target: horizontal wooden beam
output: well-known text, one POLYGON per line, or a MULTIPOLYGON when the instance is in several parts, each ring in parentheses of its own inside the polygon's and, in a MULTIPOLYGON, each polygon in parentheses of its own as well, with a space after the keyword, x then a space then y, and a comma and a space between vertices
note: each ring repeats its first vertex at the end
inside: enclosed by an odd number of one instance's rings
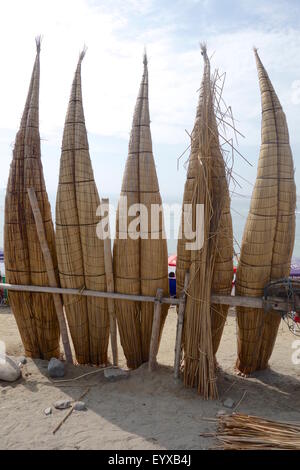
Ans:
MULTIPOLYGON (((115 299, 120 300, 136 301, 145 302, 155 302, 156 298, 155 296, 148 296, 136 295, 124 294, 108 292, 103 292, 90 290, 84 289, 86 290, 63 288, 57 288, 45 286, 16 285, 4 283, 0 283, 0 288, 1 288, 13 291, 34 292, 40 292, 53 294, 74 295, 115 299)), ((175 298, 163 297, 161 300, 162 303, 173 305, 179 305, 180 300, 175 298)))
POLYGON ((215 304, 221 304, 228 305, 232 307, 239 306, 243 307, 258 308, 263 308, 263 299, 258 297, 251 297, 235 296, 231 296, 212 294, 211 298, 211 302, 215 304))
POLYGON ((268 297, 267 300, 257 297, 236 296, 232 296, 218 295, 213 294, 211 297, 211 303, 228 305, 232 307, 238 307, 236 306, 262 309, 266 308, 268 310, 284 311, 288 312, 292 308, 292 304, 289 304, 284 298, 276 297, 268 297))
MULTIPOLYGON (((0 283, 0 288, 13 291, 34 292, 40 292, 54 294, 73 295, 104 298, 122 300, 145 302, 156 302, 156 296, 148 296, 124 294, 108 292, 104 292, 89 290, 72 289, 43 286, 16 285, 5 283, 0 283)), ((284 311, 289 311, 290 305, 282 298, 271 297, 266 301, 262 298, 256 297, 234 296, 229 296, 213 294, 211 297, 211 303, 218 304, 228 305, 232 307, 240 306, 245 307, 262 309, 266 306, 273 310, 284 311)), ((161 303, 172 305, 180 305, 181 300, 176 298, 168 297, 162 297, 161 303)))

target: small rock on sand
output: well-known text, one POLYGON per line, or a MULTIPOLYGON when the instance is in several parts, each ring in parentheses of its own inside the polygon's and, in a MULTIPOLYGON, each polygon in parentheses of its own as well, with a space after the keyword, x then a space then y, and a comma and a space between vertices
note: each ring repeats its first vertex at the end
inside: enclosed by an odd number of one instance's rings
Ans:
POLYGON ((21 356, 17 358, 17 360, 18 364, 25 365, 27 362, 27 358, 25 356, 21 356))
POLYGON ((129 377, 129 371, 124 369, 118 368, 106 368, 108 369, 104 369, 104 377, 109 380, 114 381, 112 380, 124 379, 129 377))
POLYGON ((0 357, 0 380, 9 382, 13 382, 17 380, 21 375, 21 372, 19 367, 13 359, 7 356, 3 356, 5 357, 0 357))
POLYGON ((69 400, 65 400, 61 399, 63 400, 59 400, 54 403, 54 407, 57 409, 67 409, 67 408, 71 407, 71 401, 69 400))
POLYGON ((83 411, 87 409, 85 402, 79 401, 77 402, 75 402, 74 406, 74 410, 79 411, 83 411))
POLYGON ((55 358, 51 358, 48 365, 48 372, 50 377, 55 378, 60 377, 64 377, 65 373, 65 370, 64 363, 59 360, 55 358))
POLYGON ((48 416, 52 414, 52 409, 53 408, 49 407, 45 409, 44 412, 45 415, 48 416))
POLYGON ((227 398, 223 403, 224 406, 228 408, 233 408, 234 404, 234 402, 231 398, 227 398))

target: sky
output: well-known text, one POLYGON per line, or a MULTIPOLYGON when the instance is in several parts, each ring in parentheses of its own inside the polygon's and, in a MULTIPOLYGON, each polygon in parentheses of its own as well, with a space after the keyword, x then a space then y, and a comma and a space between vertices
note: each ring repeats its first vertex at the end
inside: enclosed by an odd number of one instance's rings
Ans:
POLYGON ((250 162, 252 167, 236 153, 234 171, 240 186, 235 187, 235 192, 250 195, 255 177, 259 152, 261 115, 259 90, 253 50, 253 46, 257 47, 287 115, 296 170, 296 183, 300 181, 300 58, 300 1, 294 0, 130 0, 0 0, 2 22, 0 31, 1 51, 0 124, 0 190, 6 187, 14 140, 24 105, 35 55, 35 35, 43 35, 41 54, 40 127, 42 143, 42 159, 48 192, 55 195, 57 188, 61 140, 71 85, 79 53, 85 44, 88 48, 82 67, 83 100, 92 161, 97 185, 102 197, 119 194, 128 148, 128 143, 134 107, 143 68, 142 57, 146 46, 149 65, 149 89, 151 124, 154 155, 163 200, 181 200, 186 173, 184 163, 189 153, 181 158, 177 168, 177 159, 188 147, 195 114, 203 67, 199 43, 206 41, 212 68, 226 74, 223 96, 225 102, 232 107, 237 129, 246 137, 238 137, 238 150, 250 162))

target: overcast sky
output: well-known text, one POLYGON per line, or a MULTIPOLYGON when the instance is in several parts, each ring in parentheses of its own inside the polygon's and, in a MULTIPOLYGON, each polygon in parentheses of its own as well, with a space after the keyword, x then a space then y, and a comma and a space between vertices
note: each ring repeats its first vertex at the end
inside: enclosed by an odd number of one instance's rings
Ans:
MULTIPOLYGON (((213 67, 227 73, 223 97, 227 104, 232 106, 238 129, 246 136, 239 140, 239 150, 253 165, 253 169, 236 156, 235 172, 254 182, 260 142, 260 96, 252 47, 257 46, 287 115, 296 169, 300 164, 300 33, 299 29, 300 4, 298 0, 118 0, 1 0, 1 27, 0 148, 1 156, 0 189, 6 185, 13 143, 24 105, 35 55, 35 35, 43 34, 41 57, 40 131, 42 140, 42 156, 48 192, 56 193, 63 125, 72 81, 78 55, 84 44, 89 47, 82 66, 83 94, 86 123, 89 134, 90 151, 97 183, 101 197, 119 193, 127 152, 132 116, 142 72, 142 53, 146 45, 149 60, 150 109, 154 153, 162 195, 165 200, 181 198, 185 179, 184 158, 177 172, 177 158, 190 143, 186 130, 191 131, 194 119, 203 65, 198 43, 206 40, 213 67)), ((240 179, 243 188, 237 188, 238 193, 251 194, 251 185, 240 179)), ((296 182, 300 180, 300 172, 297 168, 296 182)))

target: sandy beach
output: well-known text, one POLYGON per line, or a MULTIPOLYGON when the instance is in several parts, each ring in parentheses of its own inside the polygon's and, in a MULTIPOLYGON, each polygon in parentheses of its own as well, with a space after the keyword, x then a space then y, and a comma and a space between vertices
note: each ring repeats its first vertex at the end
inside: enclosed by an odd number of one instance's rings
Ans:
MULTIPOLYGON (((130 372, 129 378, 111 382, 106 379, 101 371, 76 381, 55 383, 47 376, 47 361, 29 359, 22 369, 22 377, 15 383, 0 382, 0 449, 170 449, 208 449, 217 446, 217 441, 212 437, 204 437, 200 434, 215 432, 216 423, 204 418, 215 418, 220 410, 229 413, 237 411, 278 420, 300 421, 300 365, 292 364, 292 343, 297 339, 282 322, 269 370, 257 373, 246 379, 236 376, 234 369, 236 354, 236 321, 234 311, 230 311, 218 355, 219 369, 218 379, 219 401, 205 401, 192 389, 185 389, 181 381, 175 382, 173 375, 173 368, 176 322, 176 311, 171 307, 165 326, 158 358, 159 366, 155 372, 149 373, 146 364, 137 370, 130 372), (56 400, 63 399, 77 400, 88 387, 89 391, 84 400, 87 405, 87 411, 74 411, 54 436, 52 432, 68 410, 56 410, 53 405, 56 400), (223 402, 229 397, 235 402, 232 409, 224 407, 223 402), (44 415, 44 410, 51 405, 54 410, 50 416, 44 415)), ((0 338, 5 341, 8 355, 19 356, 24 352, 14 317, 8 308, 0 308, 0 338)), ((88 366, 69 366, 64 379, 72 378, 97 369, 88 366)), ((124 356, 119 345, 120 365, 125 366, 124 356)))

